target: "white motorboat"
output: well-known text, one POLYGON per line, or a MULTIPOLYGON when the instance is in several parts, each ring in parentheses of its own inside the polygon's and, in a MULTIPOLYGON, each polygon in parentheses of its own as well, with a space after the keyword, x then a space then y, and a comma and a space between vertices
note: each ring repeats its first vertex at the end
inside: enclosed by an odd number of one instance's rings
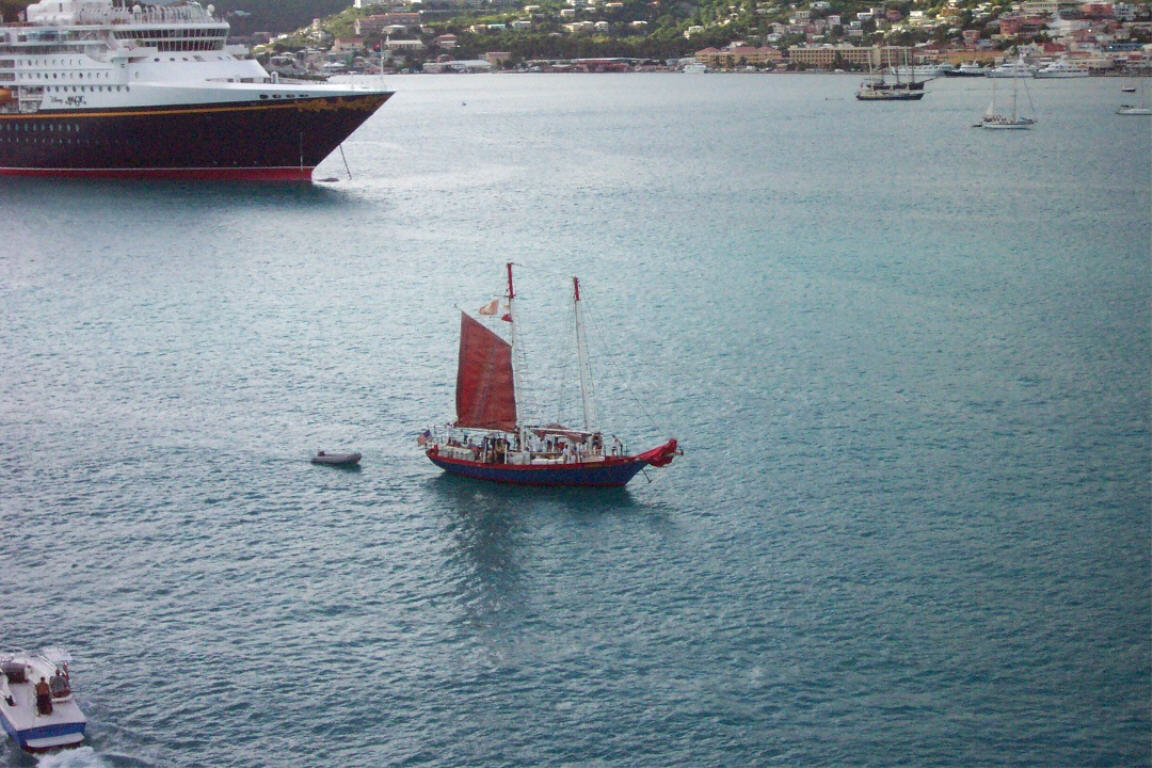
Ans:
POLYGON ((79 746, 83 741, 87 721, 74 699, 69 676, 70 656, 61 648, 46 648, 35 654, 17 651, 0 655, 0 722, 9 734, 23 750, 34 753, 69 747, 79 746))

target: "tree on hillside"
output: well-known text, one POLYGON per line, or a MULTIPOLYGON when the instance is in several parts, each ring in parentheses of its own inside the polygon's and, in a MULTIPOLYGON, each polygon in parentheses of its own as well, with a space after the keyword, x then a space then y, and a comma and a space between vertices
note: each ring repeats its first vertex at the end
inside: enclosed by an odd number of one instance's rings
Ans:
POLYGON ((8 22, 16 21, 19 17, 19 13, 25 9, 30 4, 29 0, 0 0, 0 15, 3 21, 8 22))

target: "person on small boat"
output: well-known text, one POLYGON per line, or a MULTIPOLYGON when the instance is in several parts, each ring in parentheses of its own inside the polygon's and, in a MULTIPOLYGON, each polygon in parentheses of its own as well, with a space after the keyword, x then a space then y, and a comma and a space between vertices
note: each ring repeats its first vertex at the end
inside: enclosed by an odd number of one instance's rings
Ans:
POLYGON ((38 714, 43 715, 47 715, 51 714, 53 710, 51 690, 49 684, 42 675, 39 680, 35 685, 36 702, 38 714))
POLYGON ((55 673, 49 680, 49 686, 53 698, 58 699, 67 697, 71 693, 69 682, 66 674, 59 669, 56 669, 55 673))

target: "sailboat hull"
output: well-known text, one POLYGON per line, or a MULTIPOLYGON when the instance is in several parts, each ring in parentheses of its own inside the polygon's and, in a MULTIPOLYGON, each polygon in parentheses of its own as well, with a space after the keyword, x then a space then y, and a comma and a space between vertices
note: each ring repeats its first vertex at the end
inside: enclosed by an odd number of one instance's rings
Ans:
POLYGON ((436 444, 425 453, 432 462, 446 471, 471 478, 511 484, 551 487, 618 487, 626 485, 645 466, 664 467, 681 453, 676 440, 671 439, 665 443, 637 455, 622 456, 610 455, 599 457, 593 460, 539 463, 514 463, 470 460, 444 454, 436 444))
POLYGON ((618 487, 626 485, 648 462, 636 457, 615 458, 597 462, 536 465, 520 465, 467 461, 438 455, 435 449, 430 449, 427 453, 429 459, 443 470, 466 477, 502 483, 549 487, 618 487))
POLYGON ((1011 117, 999 115, 986 115, 978 125, 982 128, 993 130, 1023 130, 1031 128, 1035 123, 1034 119, 1022 117, 1011 117))

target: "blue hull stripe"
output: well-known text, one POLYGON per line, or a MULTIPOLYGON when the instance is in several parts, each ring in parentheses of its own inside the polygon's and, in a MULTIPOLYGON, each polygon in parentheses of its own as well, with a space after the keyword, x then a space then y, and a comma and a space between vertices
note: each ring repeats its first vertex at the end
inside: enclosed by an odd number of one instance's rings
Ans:
POLYGON ((27 750, 29 740, 34 740, 64 736, 73 734, 84 735, 86 722, 68 722, 21 730, 17 730, 7 718, 0 716, 0 721, 2 721, 5 729, 21 748, 27 750))

